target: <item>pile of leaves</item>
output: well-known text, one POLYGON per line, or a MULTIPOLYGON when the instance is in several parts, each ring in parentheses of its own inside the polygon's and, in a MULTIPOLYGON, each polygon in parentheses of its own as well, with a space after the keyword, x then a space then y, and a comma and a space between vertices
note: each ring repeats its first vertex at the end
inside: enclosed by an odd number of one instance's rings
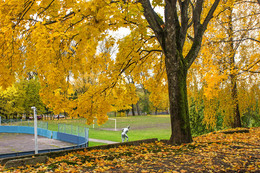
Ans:
POLYGON ((54 158, 50 158, 46 164, 39 164, 30 166, 15 168, 7 170, 2 167, 0 168, 0 172, 106 172, 183 172, 256 172, 260 170, 260 127, 256 128, 251 128, 248 133, 239 133, 227 134, 220 132, 214 132, 194 138, 194 142, 177 146, 170 145, 160 142, 145 144, 138 146, 121 146, 117 148, 76 152, 60 157, 54 158))

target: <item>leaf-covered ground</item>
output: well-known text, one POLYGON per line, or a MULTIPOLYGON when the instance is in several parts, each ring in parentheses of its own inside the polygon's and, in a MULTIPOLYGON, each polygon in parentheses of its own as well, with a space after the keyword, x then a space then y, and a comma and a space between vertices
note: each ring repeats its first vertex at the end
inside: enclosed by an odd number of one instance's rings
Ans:
POLYGON ((93 150, 86 152, 82 151, 73 153, 60 157, 49 159, 48 163, 6 170, 0 167, 0 172, 82 172, 182 172, 180 173, 189 172, 260 172, 260 127, 256 128, 251 128, 248 133, 242 133, 226 134, 219 132, 214 132, 209 134, 194 138, 194 142, 189 144, 178 146, 167 145, 161 142, 146 144, 139 146, 133 146, 113 148, 105 150, 93 150))

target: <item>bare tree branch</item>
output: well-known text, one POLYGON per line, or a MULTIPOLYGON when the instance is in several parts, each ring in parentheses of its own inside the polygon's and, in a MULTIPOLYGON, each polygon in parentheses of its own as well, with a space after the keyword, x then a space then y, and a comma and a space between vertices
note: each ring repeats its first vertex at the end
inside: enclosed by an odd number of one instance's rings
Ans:
POLYGON ((151 5, 149 0, 140 0, 138 1, 142 4, 144 12, 144 15, 149 24, 156 34, 158 34, 163 31, 161 26, 160 23, 161 22, 163 21, 160 21, 160 18, 153 9, 151 5))
MULTIPOLYGON (((250 40, 260 43, 260 41, 253 38, 240 38, 242 39, 237 39, 231 41, 233 42, 242 42, 243 41, 250 40)), ((207 44, 216 43, 227 43, 232 42, 229 40, 222 39, 218 41, 211 41, 207 44)))
POLYGON ((215 1, 212 6, 205 19, 203 23, 203 29, 206 30, 208 24, 211 19, 212 17, 213 19, 213 15, 220 1, 221 0, 215 0, 215 1))
POLYGON ((32 1, 27 1, 25 4, 25 7, 23 11, 19 14, 21 16, 18 17, 18 21, 12 26, 14 30, 16 26, 20 24, 19 23, 23 20, 24 17, 34 4, 35 2, 35 0, 32 1), (27 3, 28 2, 28 5, 26 5, 27 3))
POLYGON ((189 5, 190 1, 188 0, 183 1, 179 0, 179 2, 181 10, 181 30, 179 35, 181 44, 180 46, 183 47, 183 45, 184 45, 187 32, 187 31, 189 27, 189 14, 188 16, 189 10, 189 5))
MULTIPOLYGON (((200 19, 200 14, 198 14, 194 13, 195 16, 193 16, 194 20, 194 25, 198 25, 193 28, 197 30, 195 31, 193 32, 197 34, 194 35, 194 41, 190 50, 185 59, 185 60, 187 64, 187 68, 189 68, 195 60, 199 52, 201 45, 202 41, 202 37, 206 29, 209 22, 213 16, 214 13, 220 1, 221 0, 215 0, 208 13, 202 25, 200 23, 198 20, 200 19)), ((195 12, 197 7, 199 11, 200 9, 201 2, 199 0, 199 4, 196 5, 195 10, 195 12)))
POLYGON ((158 49, 154 49, 150 50, 141 50, 139 54, 140 56, 142 53, 143 52, 149 52, 147 53, 152 52, 162 52, 162 50, 158 49))
MULTIPOLYGON (((260 40, 257 40, 253 38, 246 38, 256 42, 260 43, 260 40)), ((259 0, 259 1, 260 1, 260 0, 259 0)))
POLYGON ((195 8, 193 12, 193 16, 194 28, 194 36, 195 38, 198 33, 199 28, 201 24, 200 25, 201 14, 202 10, 203 0, 198 0, 196 4, 195 8))
POLYGON ((48 5, 48 6, 43 9, 38 15, 40 15, 46 11, 52 4, 55 0, 52 0, 48 5))

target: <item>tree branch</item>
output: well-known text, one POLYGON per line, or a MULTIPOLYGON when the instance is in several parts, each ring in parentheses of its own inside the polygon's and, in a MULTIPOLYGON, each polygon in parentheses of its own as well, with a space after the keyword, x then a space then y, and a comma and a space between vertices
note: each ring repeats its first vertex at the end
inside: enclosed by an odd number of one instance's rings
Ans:
POLYGON ((221 0, 215 0, 215 1, 211 7, 211 8, 206 17, 203 23, 203 27, 204 31, 205 31, 209 22, 213 17, 213 15, 220 1, 221 0))
POLYGON ((200 26, 201 25, 200 22, 203 4, 203 0, 198 0, 196 4, 195 8, 193 12, 193 16, 194 30, 194 36, 195 38, 197 34, 200 26))
POLYGON ((146 53, 155 52, 162 52, 162 50, 158 49, 154 49, 150 50, 141 50, 139 54, 140 56, 142 53, 143 52, 148 52, 146 53))
POLYGON ((52 4, 55 0, 52 0, 47 7, 46 7, 37 15, 40 15, 46 11, 52 4))
MULTIPOLYGON (((215 1, 211 7, 202 25, 201 25, 199 20, 201 15, 196 12, 193 13, 194 21, 194 25, 197 25, 195 26, 194 27, 194 41, 190 50, 185 59, 185 61, 187 64, 187 68, 189 68, 195 60, 198 54, 201 47, 202 39, 204 33, 206 29, 209 22, 213 16, 214 13, 220 1, 221 0, 215 0, 215 1)), ((200 5, 202 5, 201 1, 196 2, 198 3, 195 8, 195 12, 196 11, 196 7, 200 12, 201 13, 202 11, 200 5)))
POLYGON ((253 38, 243 38, 230 41, 231 40, 225 40, 228 38, 223 38, 225 39, 222 39, 218 41, 211 41, 207 44, 216 43, 223 43, 236 42, 240 42, 248 40, 250 40, 260 43, 260 41, 253 38))
MULTIPOLYGON (((260 43, 260 40, 257 40, 253 38, 247 38, 249 39, 256 42, 260 43)), ((260 0, 259 0, 259 1, 260 1, 260 0)))
POLYGON ((244 71, 248 71, 253 68, 253 67, 259 63, 260 63, 260 59, 258 59, 258 60, 247 67, 247 69, 241 69, 244 71))
POLYGON ((160 43, 163 43, 160 40, 163 38, 160 38, 160 33, 164 32, 163 31, 163 28, 160 26, 165 23, 162 20, 156 13, 153 9, 151 5, 149 0, 139 0, 139 1, 142 5, 144 11, 144 15, 151 28, 155 33, 160 43))
POLYGON ((189 18, 188 14, 189 10, 189 5, 190 1, 188 0, 184 0, 186 1, 181 2, 181 0, 179 0, 179 2, 181 9, 181 31, 180 38, 181 42, 181 46, 182 48, 185 42, 187 31, 189 27, 189 18))
POLYGON ((255 73, 260 73, 260 71, 253 71, 247 70, 243 70, 244 72, 255 73))
POLYGON ((24 17, 31 8, 35 2, 35 0, 32 1, 27 1, 25 4, 25 5, 24 11, 20 13, 22 14, 19 15, 21 15, 18 19, 17 23, 16 23, 12 26, 14 30, 16 26, 20 24, 19 23, 23 20, 24 17), (27 2, 28 2, 28 5, 26 5, 27 2))

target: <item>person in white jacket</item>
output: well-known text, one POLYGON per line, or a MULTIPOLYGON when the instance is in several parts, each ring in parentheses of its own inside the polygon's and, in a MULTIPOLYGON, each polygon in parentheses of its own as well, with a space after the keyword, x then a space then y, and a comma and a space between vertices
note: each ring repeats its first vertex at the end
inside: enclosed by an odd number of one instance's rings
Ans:
POLYGON ((128 142, 128 138, 127 134, 130 128, 130 126, 126 127, 128 128, 124 128, 123 127, 121 136, 122 138, 122 142, 126 141, 125 140, 126 137, 128 142))

